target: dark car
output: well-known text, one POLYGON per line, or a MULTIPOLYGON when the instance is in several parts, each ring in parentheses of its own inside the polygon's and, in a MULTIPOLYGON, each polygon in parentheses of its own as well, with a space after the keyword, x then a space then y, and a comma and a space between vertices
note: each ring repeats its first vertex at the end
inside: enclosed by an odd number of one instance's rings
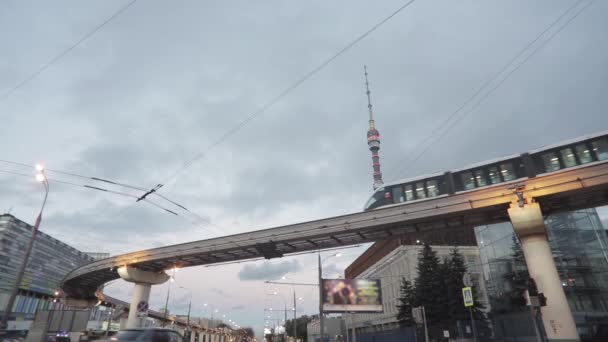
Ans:
POLYGON ((177 332, 173 330, 169 329, 155 328, 140 328, 136 329, 128 329, 119 331, 118 333, 110 338, 109 341, 128 341, 173 342, 184 342, 183 336, 177 332))

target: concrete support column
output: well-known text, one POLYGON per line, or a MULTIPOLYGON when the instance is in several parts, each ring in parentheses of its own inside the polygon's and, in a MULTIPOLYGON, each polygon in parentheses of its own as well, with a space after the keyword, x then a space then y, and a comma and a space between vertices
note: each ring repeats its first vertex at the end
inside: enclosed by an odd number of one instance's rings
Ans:
POLYGON ((140 320, 138 316, 138 303, 143 302, 149 303, 150 294, 151 288, 151 284, 143 283, 135 283, 132 300, 130 306, 128 318, 127 323, 127 328, 141 327, 140 320))
POLYGON ((129 314, 126 327, 127 329, 131 328, 135 328, 140 325, 140 321, 138 317, 138 304, 141 302, 149 303, 150 292, 151 290, 151 285, 161 284, 165 282, 169 279, 169 276, 163 272, 161 273, 157 273, 139 270, 133 267, 123 266, 117 270, 121 278, 129 282, 135 283, 132 301, 130 305, 129 314))
POLYGON ((541 308, 543 324, 549 341, 560 342, 580 341, 576 326, 559 277, 548 241, 543 217, 538 203, 525 204, 522 208, 515 202, 508 211, 514 230, 520 241, 530 276, 535 280, 539 291, 544 293, 547 298, 547 306, 541 308))

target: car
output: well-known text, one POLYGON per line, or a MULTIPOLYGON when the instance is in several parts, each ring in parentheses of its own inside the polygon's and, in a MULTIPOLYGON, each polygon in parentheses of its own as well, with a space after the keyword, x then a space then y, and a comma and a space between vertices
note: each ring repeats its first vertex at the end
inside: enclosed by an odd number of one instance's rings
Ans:
POLYGON ((128 341, 137 342, 141 341, 152 342, 184 342, 183 336, 174 330, 162 328, 137 328, 133 329, 127 329, 119 331, 116 335, 112 336, 108 341, 128 341))

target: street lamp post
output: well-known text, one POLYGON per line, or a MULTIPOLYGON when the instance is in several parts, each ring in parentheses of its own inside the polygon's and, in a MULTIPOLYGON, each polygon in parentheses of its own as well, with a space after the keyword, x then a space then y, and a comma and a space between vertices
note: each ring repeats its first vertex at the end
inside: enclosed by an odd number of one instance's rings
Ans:
POLYGON ((334 257, 340 257, 342 253, 336 253, 327 257, 322 261, 321 258, 320 251, 318 254, 318 272, 319 294, 319 308, 320 330, 320 342, 323 342, 324 332, 324 326, 323 303, 323 294, 322 273, 322 263, 329 258, 334 257))
POLYGON ((170 281, 168 285, 166 297, 166 301, 163 316, 163 320, 162 327, 164 328, 166 324, 168 314, 167 309, 168 311, 168 304, 170 295, 171 283, 174 282, 175 278, 175 272, 177 268, 175 266, 172 270, 172 275, 170 279, 170 281))
MULTIPOLYGON (((279 295, 278 292, 274 291, 272 295, 277 296, 278 296, 283 299, 284 303, 284 318, 285 326, 286 328, 287 315, 287 311, 286 300, 284 296, 283 295, 279 295)), ((287 336, 287 332, 285 328, 284 331, 285 336, 287 336)), ((295 312, 294 315, 295 317, 295 312)), ((295 320, 294 323, 295 325, 295 320)))
POLYGON ((50 189, 48 179, 43 166, 37 163, 36 168, 38 172, 36 175, 36 180, 42 183, 44 187, 45 193, 41 208, 35 222, 30 240, 26 249, 25 254, 16 278, 3 315, 0 321, 0 341, 7 332, 8 323, 16 297, 26 269, 33 246, 38 232, 42 217, 42 214, 47 200, 50 189))
POLYGON ((191 308, 192 296, 192 292, 188 289, 182 286, 179 287, 182 289, 184 289, 190 292, 189 301, 188 311, 187 318, 187 329, 190 330, 190 318, 191 308))

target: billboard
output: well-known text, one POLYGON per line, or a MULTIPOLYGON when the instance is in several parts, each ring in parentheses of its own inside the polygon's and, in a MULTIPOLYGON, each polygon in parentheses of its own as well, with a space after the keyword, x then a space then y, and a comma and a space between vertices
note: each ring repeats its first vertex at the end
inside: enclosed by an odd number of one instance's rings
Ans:
POLYGON ((323 296, 322 300, 324 312, 383 312, 381 288, 381 284, 379 279, 323 279, 323 296))

